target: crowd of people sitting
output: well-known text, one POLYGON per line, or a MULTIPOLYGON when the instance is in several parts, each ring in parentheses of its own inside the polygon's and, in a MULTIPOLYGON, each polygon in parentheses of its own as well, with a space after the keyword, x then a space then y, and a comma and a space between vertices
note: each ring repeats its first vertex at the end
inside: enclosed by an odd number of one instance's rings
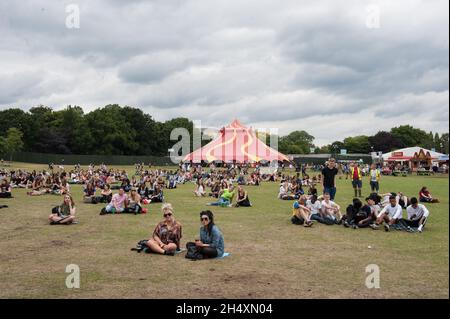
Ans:
POLYGON ((316 195, 308 196, 303 195, 293 205, 293 214, 291 221, 293 224, 302 225, 306 227, 311 227, 315 221, 326 225, 341 224, 346 227, 356 229, 370 227, 376 231, 382 224, 387 232, 392 228, 413 232, 415 231, 422 232, 429 215, 429 210, 415 197, 408 198, 402 194, 390 193, 382 195, 375 193, 371 193, 365 200, 365 204, 358 198, 354 198, 351 204, 349 204, 344 212, 341 211, 341 207, 333 201, 330 200, 330 194, 326 193, 318 197, 316 195), (407 216, 403 219, 403 209, 406 209, 407 216))
MULTIPOLYGON (((71 224, 75 222, 75 203, 71 193, 71 184, 81 184, 83 188, 83 202, 91 204, 102 203, 106 205, 100 211, 100 215, 120 213, 142 214, 148 211, 143 205, 164 202, 164 189, 176 189, 177 185, 191 182, 195 184, 194 196, 215 198, 207 205, 227 207, 252 207, 246 187, 258 186, 265 181, 280 182, 278 199, 294 201, 291 222, 310 227, 316 222, 328 225, 341 224, 346 227, 357 228, 370 227, 377 230, 382 223, 386 230, 397 224, 411 228, 419 222, 417 228, 421 231, 429 214, 427 208, 419 202, 428 203, 439 202, 424 185, 419 192, 418 196, 409 198, 401 192, 377 193, 379 176, 376 167, 371 166, 368 173, 372 192, 365 200, 365 205, 361 200, 361 187, 355 188, 355 197, 352 203, 346 207, 345 211, 333 200, 336 192, 335 187, 326 186, 320 196, 318 190, 330 182, 330 173, 333 178, 337 173, 336 167, 327 163, 317 175, 310 177, 304 168, 293 177, 280 171, 269 174, 261 174, 259 166, 251 167, 243 165, 226 165, 218 168, 213 164, 207 169, 201 165, 180 166, 179 170, 155 169, 147 168, 142 164, 136 164, 134 174, 130 177, 125 170, 111 169, 102 164, 97 167, 91 164, 84 170, 79 164, 67 173, 61 164, 55 169, 54 165, 49 165, 49 170, 38 171, 13 170, 9 172, 4 169, 0 172, 0 198, 12 198, 13 188, 25 188, 30 196, 49 194, 62 195, 64 199, 62 204, 54 208, 49 218, 51 224, 71 224), (406 209, 408 217, 403 221, 402 210, 406 209)), ((349 170, 353 182, 361 173, 357 164, 349 164, 349 170)), ((0 205, 4 209, 7 205, 0 205)))
POLYGON ((343 213, 340 206, 333 201, 336 194, 336 187, 335 178, 338 173, 335 160, 330 158, 321 171, 324 177, 323 182, 323 195, 318 196, 313 182, 310 186, 307 193, 302 189, 303 182, 297 178, 287 178, 281 183, 278 198, 286 200, 294 200, 291 223, 311 227, 315 221, 328 225, 338 224, 355 229, 369 227, 375 230, 384 224, 384 229, 388 232, 391 228, 413 232, 422 232, 424 226, 429 215, 428 209, 418 202, 436 203, 440 201, 433 197, 425 185, 419 192, 419 196, 408 198, 403 192, 391 192, 383 194, 379 194, 380 169, 373 164, 370 168, 368 176, 370 184, 371 192, 369 196, 365 198, 366 204, 362 204, 362 176, 360 165, 351 161, 349 165, 349 173, 354 191, 354 199, 343 213), (403 219, 403 208, 407 213, 407 217, 403 219))

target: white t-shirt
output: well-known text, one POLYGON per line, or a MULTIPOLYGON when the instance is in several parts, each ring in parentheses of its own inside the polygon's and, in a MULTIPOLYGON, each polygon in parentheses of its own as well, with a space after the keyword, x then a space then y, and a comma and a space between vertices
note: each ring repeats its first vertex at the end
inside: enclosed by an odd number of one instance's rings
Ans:
POLYGON ((410 204, 407 208, 407 215, 409 220, 420 220, 423 217, 427 217, 429 216, 429 212, 427 208, 422 204, 418 204, 417 208, 415 208, 411 205, 410 204), (413 219, 412 218, 413 214, 417 216, 413 219))
POLYGON ((379 211, 380 213, 381 207, 379 205, 375 204, 373 206, 369 206, 371 210, 371 213, 376 215, 376 217, 379 211))
POLYGON ((371 176, 371 180, 372 182, 376 182, 377 180, 378 171, 375 169, 376 170, 371 170, 370 172, 371 176))
POLYGON ((336 203, 330 200, 328 203, 324 200, 321 202, 321 206, 327 208, 333 208, 339 206, 336 203))
POLYGON ((389 204, 382 209, 378 216, 379 218, 382 214, 387 213, 390 218, 393 219, 398 219, 402 218, 402 209, 400 205, 399 204, 395 204, 397 205, 393 207, 389 204))
POLYGON ((306 204, 307 205, 305 206, 311 210, 311 214, 318 214, 320 209, 321 209, 321 202, 317 200, 316 200, 314 204, 310 201, 312 200, 307 200, 306 204))

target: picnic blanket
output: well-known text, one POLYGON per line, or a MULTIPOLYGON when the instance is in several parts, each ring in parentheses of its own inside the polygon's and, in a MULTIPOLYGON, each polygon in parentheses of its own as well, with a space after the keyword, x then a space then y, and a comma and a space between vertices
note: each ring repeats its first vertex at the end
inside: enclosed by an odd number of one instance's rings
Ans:
POLYGON ((222 256, 217 257, 214 259, 222 259, 226 257, 231 255, 231 253, 225 252, 224 252, 222 256))

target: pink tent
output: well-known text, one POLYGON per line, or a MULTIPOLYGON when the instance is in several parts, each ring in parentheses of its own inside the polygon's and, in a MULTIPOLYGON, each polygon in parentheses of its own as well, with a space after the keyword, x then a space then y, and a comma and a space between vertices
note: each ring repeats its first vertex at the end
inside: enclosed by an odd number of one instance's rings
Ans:
POLYGON ((213 141, 189 154, 185 157, 183 161, 191 161, 196 162, 205 161, 210 162, 214 161, 231 162, 259 162, 264 160, 269 161, 277 160, 280 161, 289 161, 288 157, 263 143, 256 135, 252 128, 248 128, 242 125, 238 120, 234 120, 231 124, 221 129, 218 136, 213 141))

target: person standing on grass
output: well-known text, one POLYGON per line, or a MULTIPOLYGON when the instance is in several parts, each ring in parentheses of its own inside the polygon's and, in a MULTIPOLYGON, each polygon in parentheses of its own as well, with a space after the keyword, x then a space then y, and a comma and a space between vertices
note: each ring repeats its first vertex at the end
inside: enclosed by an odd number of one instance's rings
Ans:
POLYGON ((362 173, 358 163, 351 163, 350 170, 351 177, 352 181, 352 185, 354 190, 354 197, 361 197, 362 183, 362 173))
POLYGON ((377 217, 375 223, 370 225, 371 228, 375 230, 379 229, 379 225, 384 224, 385 231, 390 231, 390 226, 398 222, 402 217, 402 208, 397 202, 396 196, 390 195, 389 200, 390 204, 385 206, 381 211, 377 217))
POLYGON ((57 206, 52 209, 52 213, 49 217, 50 225, 64 224, 68 225, 74 223, 75 219, 75 204, 71 195, 67 194, 64 197, 63 203, 59 206, 57 206))
POLYGON ((381 176, 380 171, 376 166, 375 164, 372 164, 371 167, 369 174, 371 190, 372 193, 376 192, 377 194, 379 190, 379 184, 380 178, 381 176))
POLYGON ((418 228, 418 232, 422 232, 426 222, 429 215, 429 211, 423 204, 419 204, 419 202, 416 197, 411 197, 411 204, 407 208, 407 219, 400 219, 399 222, 409 228, 418 228))
POLYGON ((330 200, 334 200, 336 194, 336 190, 335 177, 338 173, 338 169, 336 167, 336 161, 334 158, 330 158, 327 163, 326 167, 322 169, 323 181, 323 189, 324 187, 323 194, 328 193, 330 196, 330 200))

